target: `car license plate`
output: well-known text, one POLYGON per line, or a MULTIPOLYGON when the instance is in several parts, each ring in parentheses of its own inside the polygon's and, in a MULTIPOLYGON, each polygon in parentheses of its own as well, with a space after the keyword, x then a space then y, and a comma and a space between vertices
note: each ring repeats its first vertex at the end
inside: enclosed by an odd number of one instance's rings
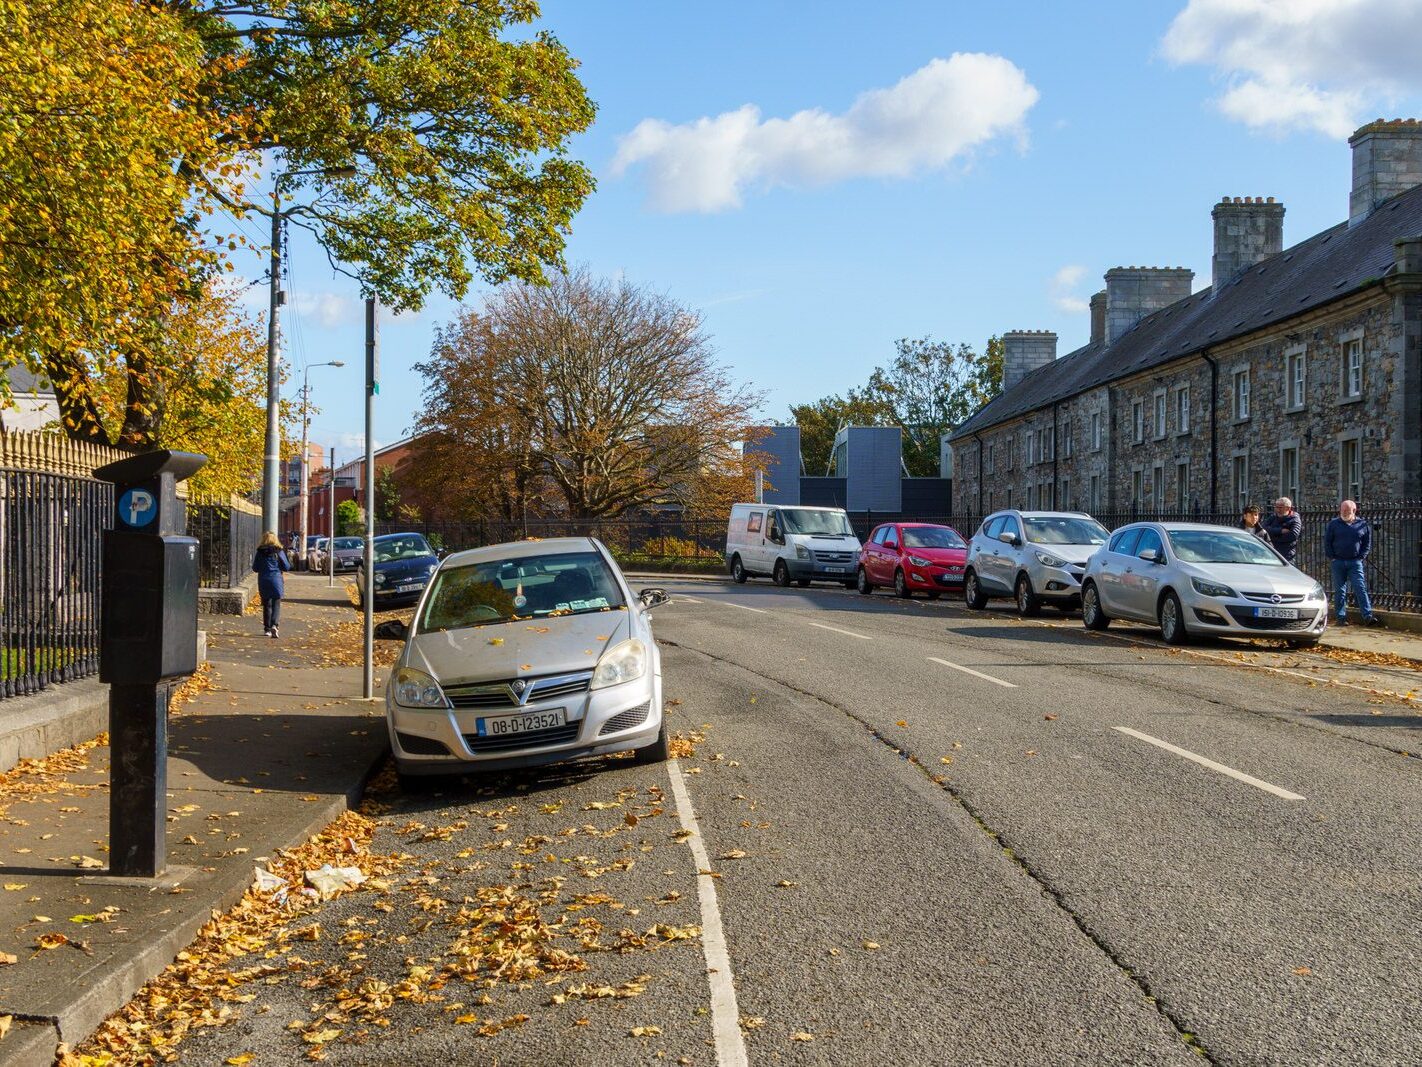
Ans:
POLYGON ((420 591, 425 587, 425 583, 412 583, 395 587, 394 592, 401 593, 420 591))
POLYGON ((1296 620, 1300 617, 1298 609, 1290 608, 1267 607, 1255 607, 1254 612, 1255 617, 1290 620, 1296 620))
POLYGON ((822 569, 827 573, 836 574, 841 574, 846 573, 847 569, 848 568, 831 566, 827 566, 822 569))
POLYGON ((517 715, 482 718, 476 720, 477 735, 481 737, 496 737, 525 732, 542 730, 566 725, 567 719, 565 708, 554 709, 517 715))

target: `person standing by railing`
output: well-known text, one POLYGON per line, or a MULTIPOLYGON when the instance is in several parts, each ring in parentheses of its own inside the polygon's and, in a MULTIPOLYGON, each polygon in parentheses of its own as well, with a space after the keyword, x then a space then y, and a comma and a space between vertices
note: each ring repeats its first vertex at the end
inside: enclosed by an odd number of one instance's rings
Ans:
POLYGON ((1289 497, 1280 497, 1274 503, 1273 514, 1264 520, 1263 525, 1273 547, 1287 562, 1293 563, 1297 552, 1299 542, 1302 536, 1302 520, 1289 497))
POLYGON ((1254 504, 1249 504, 1243 511, 1239 527, 1257 537, 1267 545, 1271 543, 1268 533, 1260 522, 1260 508, 1254 504))
POLYGON ((279 636, 278 629, 280 602, 284 594, 284 573, 290 570, 290 564, 275 532, 269 530, 264 535, 255 555, 251 570, 258 574, 258 592, 262 603, 264 634, 272 639, 279 636))
POLYGON ((1347 594, 1350 586, 1364 623, 1368 626, 1382 626, 1382 622, 1374 615, 1366 583, 1364 564, 1371 549, 1372 532, 1370 524, 1357 513, 1357 504, 1350 499, 1340 502, 1338 516, 1330 520, 1325 530, 1324 551, 1330 565, 1334 590, 1335 612, 1338 625, 1348 626, 1347 607, 1347 594))

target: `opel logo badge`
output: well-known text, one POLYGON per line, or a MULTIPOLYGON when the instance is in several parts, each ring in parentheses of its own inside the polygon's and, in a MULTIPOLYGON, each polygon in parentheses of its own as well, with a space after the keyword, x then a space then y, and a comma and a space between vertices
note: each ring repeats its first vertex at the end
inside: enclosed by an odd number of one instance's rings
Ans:
POLYGON ((1271 602, 1275 604, 1280 603, 1282 598, 1279 594, 1276 593, 1271 595, 1271 602))
POLYGON ((511 687, 516 695, 522 695, 527 687, 527 682, 521 679, 512 682, 511 687))

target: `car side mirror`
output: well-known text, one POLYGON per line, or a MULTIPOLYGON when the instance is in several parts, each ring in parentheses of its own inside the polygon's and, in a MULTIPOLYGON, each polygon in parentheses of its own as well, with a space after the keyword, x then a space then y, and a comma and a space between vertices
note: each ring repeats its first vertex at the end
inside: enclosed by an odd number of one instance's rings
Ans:
POLYGON ((1164 563, 1158 550, 1147 548, 1138 553, 1138 558, 1146 562, 1153 563, 1164 563))
POLYGON ((894 551, 897 551, 899 546, 895 541, 885 541, 883 544, 886 549, 894 551))
POLYGON ((407 639, 409 631, 407 624, 402 620, 394 619, 382 622, 374 628, 373 635, 376 639, 387 640, 398 640, 403 641, 407 639))
POLYGON ((1003 531, 998 535, 998 539, 1002 542, 1014 546, 1018 544, 1018 537, 1014 532, 1008 531, 1003 531))
POLYGON ((653 587, 641 590, 638 595, 638 599, 644 609, 648 610, 668 604, 671 599, 665 589, 653 587))

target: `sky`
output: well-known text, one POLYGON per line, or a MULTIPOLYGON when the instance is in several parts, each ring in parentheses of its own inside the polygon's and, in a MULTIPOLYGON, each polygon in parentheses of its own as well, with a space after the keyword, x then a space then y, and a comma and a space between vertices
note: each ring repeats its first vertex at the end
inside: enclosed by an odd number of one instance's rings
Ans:
MULTIPOLYGON (((653 288, 702 313, 706 331, 733 376, 764 392, 764 421, 787 421, 789 406, 860 385, 900 338, 926 336, 981 347, 991 335, 1015 329, 1053 329, 1063 355, 1088 339, 1087 300, 1117 264, 1193 268, 1197 290, 1210 284, 1211 208, 1223 196, 1273 196, 1284 203, 1286 247, 1348 217, 1349 132, 1376 117, 1422 117, 1422 68, 1414 59, 1422 28, 1422 0, 1221 0, 984 4, 948 0, 674 3, 651 0, 543 0, 543 23, 581 63, 580 76, 599 110, 596 123, 570 147, 595 173, 598 188, 572 223, 566 261, 653 288)), ((322 250, 293 229, 284 334, 294 396, 305 365, 343 359, 345 368, 312 368, 312 440, 352 457, 363 435, 363 311, 358 288, 332 271, 322 250)), ((456 316, 458 304, 435 295, 419 313, 383 319, 375 439, 382 446, 407 435, 420 407, 422 382, 411 368, 428 354, 435 329, 456 316)), ((247 290, 252 309, 266 309, 264 285, 247 290)), ((476 307, 489 288, 476 283, 464 301, 476 307)), ((238 263, 254 279, 261 267, 238 263)))

